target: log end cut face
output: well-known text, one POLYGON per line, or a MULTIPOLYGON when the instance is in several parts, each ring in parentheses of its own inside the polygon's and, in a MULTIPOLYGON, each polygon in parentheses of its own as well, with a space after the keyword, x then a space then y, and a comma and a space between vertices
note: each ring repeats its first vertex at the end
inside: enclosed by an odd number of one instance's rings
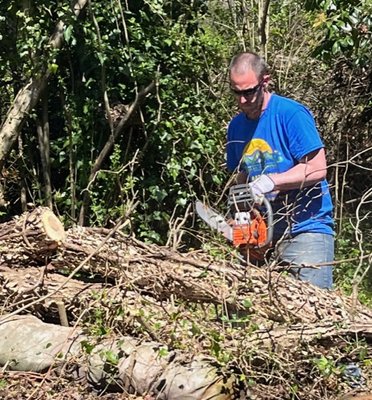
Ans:
POLYGON ((48 210, 44 211, 44 212, 42 216, 42 221, 45 232, 48 238, 53 241, 58 242, 64 242, 66 235, 63 225, 61 222, 52 211, 48 210))

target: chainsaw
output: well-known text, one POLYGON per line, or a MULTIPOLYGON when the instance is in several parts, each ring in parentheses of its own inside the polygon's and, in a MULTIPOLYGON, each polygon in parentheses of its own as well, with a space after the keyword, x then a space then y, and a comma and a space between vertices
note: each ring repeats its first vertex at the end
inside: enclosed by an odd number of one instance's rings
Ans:
POLYGON ((200 201, 196 201, 195 206, 197 214, 211 227, 219 232, 235 247, 242 253, 250 252, 253 258, 258 259, 263 259, 263 250, 268 248, 272 242, 273 234, 273 214, 270 202, 265 196, 262 196, 262 204, 257 206, 257 201, 253 197, 249 185, 245 184, 241 184, 230 187, 227 205, 228 209, 227 218, 225 218, 217 212, 200 201))

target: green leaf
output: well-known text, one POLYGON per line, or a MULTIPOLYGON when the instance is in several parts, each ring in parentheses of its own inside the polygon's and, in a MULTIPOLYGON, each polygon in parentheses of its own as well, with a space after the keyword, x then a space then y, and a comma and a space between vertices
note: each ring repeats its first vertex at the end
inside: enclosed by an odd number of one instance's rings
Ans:
POLYGON ((164 357, 168 356, 169 352, 167 348, 163 347, 161 347, 158 352, 159 357, 164 357))
POLYGON ((73 31, 73 27, 74 26, 70 25, 64 30, 63 37, 64 35, 64 41, 65 39, 66 43, 69 43, 72 36, 73 31))
POLYGON ((332 48, 332 54, 336 54, 340 52, 341 48, 340 49, 340 45, 338 41, 337 41, 333 43, 332 48))
POLYGON ((87 341, 85 340, 84 339, 81 343, 81 346, 84 351, 88 354, 91 354, 95 346, 87 341))
POLYGON ((244 299, 242 302, 243 306, 247 309, 250 309, 253 305, 252 301, 249 299, 244 299))
POLYGON ((111 350, 106 350, 108 351, 103 351, 102 354, 106 361, 107 362, 112 365, 117 365, 119 360, 118 355, 111 350))
POLYGON ((55 74, 56 73, 58 69, 58 65, 54 63, 50 64, 48 64, 48 71, 52 73, 53 74, 55 74))

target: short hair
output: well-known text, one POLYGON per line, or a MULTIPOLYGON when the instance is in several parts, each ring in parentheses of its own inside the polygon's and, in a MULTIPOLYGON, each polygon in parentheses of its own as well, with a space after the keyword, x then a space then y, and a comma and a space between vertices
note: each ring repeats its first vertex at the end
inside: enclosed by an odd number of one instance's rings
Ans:
POLYGON ((252 70, 260 80, 264 75, 269 74, 269 69, 265 61, 262 57, 255 53, 251 52, 244 52, 238 54, 233 57, 230 63, 229 70, 231 75, 232 71, 238 74, 243 74, 248 71, 252 70))

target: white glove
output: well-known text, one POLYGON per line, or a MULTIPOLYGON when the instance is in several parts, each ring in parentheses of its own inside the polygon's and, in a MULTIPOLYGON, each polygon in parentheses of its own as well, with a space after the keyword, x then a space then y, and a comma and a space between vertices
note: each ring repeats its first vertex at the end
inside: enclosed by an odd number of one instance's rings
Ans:
POLYGON ((271 192, 274 190, 275 185, 272 179, 267 175, 261 175, 260 177, 253 181, 249 183, 249 185, 251 192, 252 196, 257 204, 262 204, 263 198, 264 198, 264 194, 271 192))

